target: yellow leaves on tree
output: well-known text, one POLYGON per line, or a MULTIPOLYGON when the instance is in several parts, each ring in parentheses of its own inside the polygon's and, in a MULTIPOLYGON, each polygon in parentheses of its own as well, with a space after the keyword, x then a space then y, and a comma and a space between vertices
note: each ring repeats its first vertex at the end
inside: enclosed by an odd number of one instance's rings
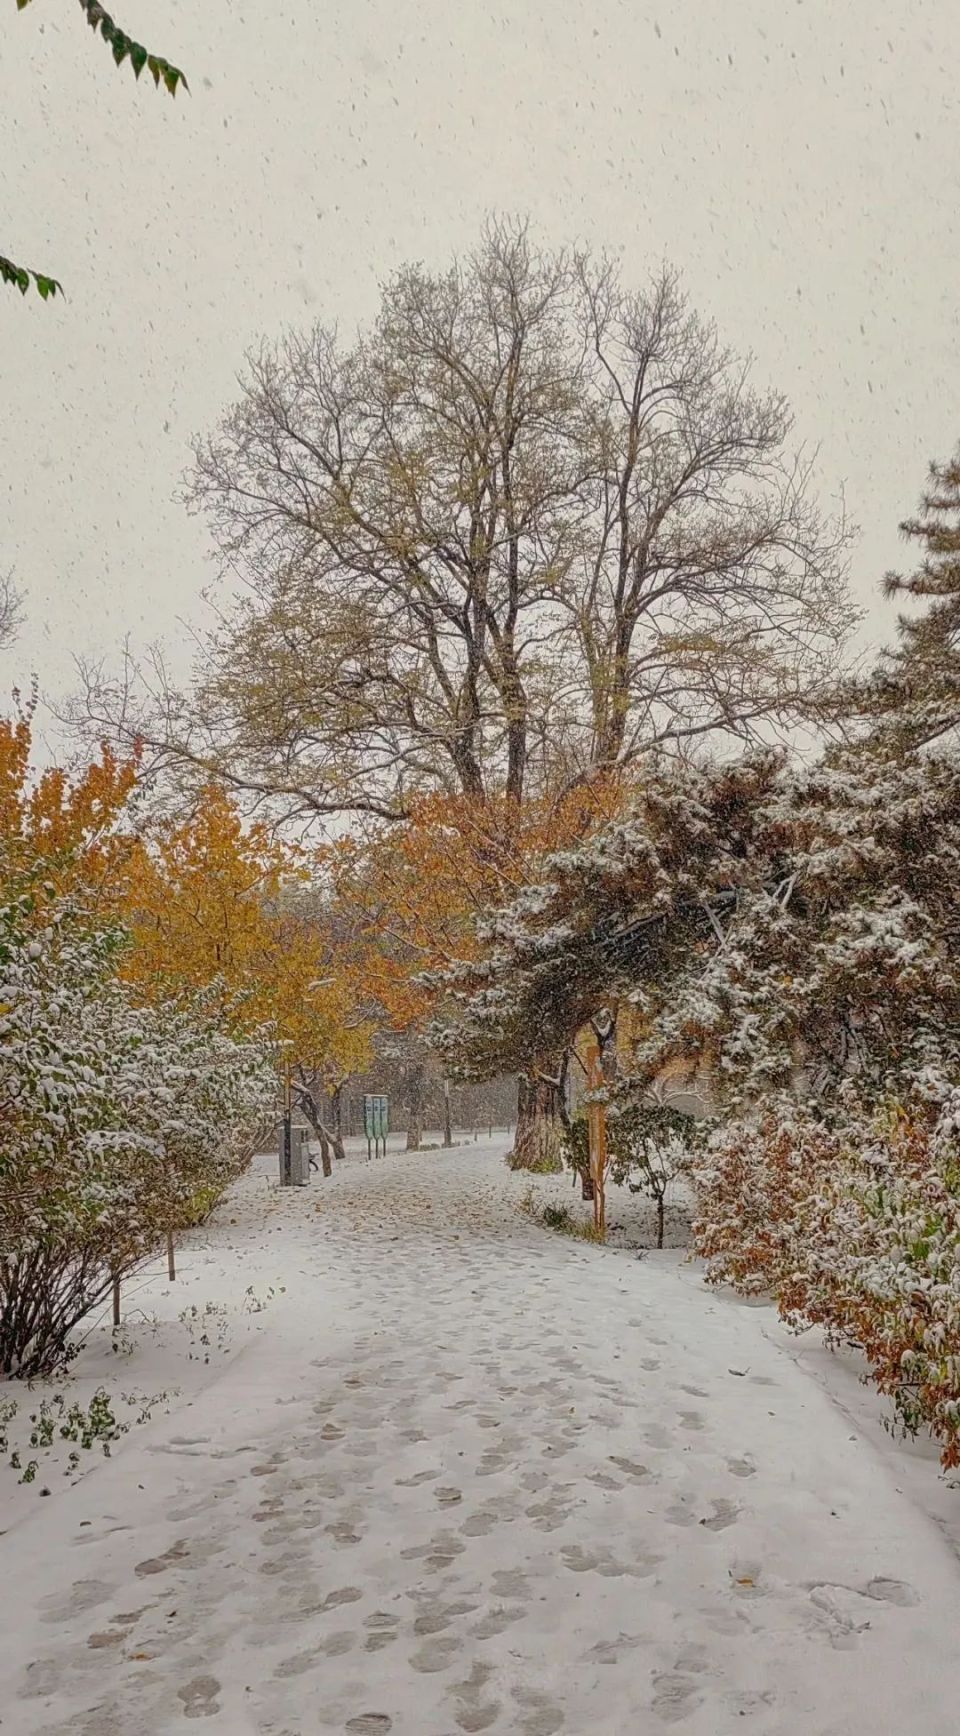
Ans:
POLYGON ((290 855, 261 825, 245 829, 239 812, 220 786, 206 785, 188 817, 156 826, 148 844, 142 844, 133 865, 130 893, 130 918, 136 944, 127 971, 149 993, 160 996, 179 986, 204 987, 220 977, 227 991, 254 998, 268 966, 273 936, 265 906, 277 900, 290 876, 290 855))
POLYGON ((44 879, 56 885, 61 893, 80 885, 114 907, 123 897, 125 868, 135 841, 128 820, 129 802, 138 776, 138 754, 122 761, 104 744, 99 757, 72 776, 57 766, 35 775, 31 767, 32 737, 32 705, 14 719, 0 719, 0 872, 8 883, 42 865, 44 879))
POLYGON ((345 969, 342 951, 329 940, 321 914, 310 908, 310 898, 289 897, 273 919, 275 939, 274 970, 271 991, 271 1013, 283 1038, 290 1061, 308 1074, 320 1077, 327 1091, 334 1091, 349 1077, 366 1069, 370 1062, 372 1026, 361 1012, 351 970, 345 969))
POLYGON ((33 704, 12 719, 0 719, 0 881, 8 888, 29 879, 42 909, 44 884, 94 897, 104 915, 125 923, 133 941, 123 961, 123 974, 150 1000, 221 982, 234 1016, 245 1028, 271 1023, 286 1054, 336 1083, 367 1064, 370 1028, 357 1014, 354 991, 321 920, 299 899, 310 876, 304 854, 278 841, 264 824, 247 826, 226 792, 213 782, 203 789, 189 815, 134 828, 131 804, 139 773, 139 755, 121 761, 104 745, 98 758, 72 775, 56 766, 35 774, 31 765, 33 704))
POLYGON ((218 981, 235 1016, 246 1028, 271 1023, 285 1058, 325 1072, 363 1048, 352 994, 316 914, 304 900, 310 870, 302 853, 277 840, 264 824, 245 825, 237 807, 220 785, 208 784, 188 817, 156 826, 148 844, 140 845, 132 866, 129 919, 135 941, 124 970, 148 997, 161 997, 182 987, 205 988, 218 981))

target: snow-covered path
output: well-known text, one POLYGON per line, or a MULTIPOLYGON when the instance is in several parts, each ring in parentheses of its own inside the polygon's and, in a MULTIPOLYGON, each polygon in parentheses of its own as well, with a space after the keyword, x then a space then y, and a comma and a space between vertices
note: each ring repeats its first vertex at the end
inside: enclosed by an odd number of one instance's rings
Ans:
POLYGON ((230 1209, 238 1255, 255 1275, 269 1210, 269 1261, 283 1260, 288 1288, 259 1337, 201 1395, 0 1539, 4 1609, 0 1725, 4 1736, 155 1736, 201 1718, 230 1735, 452 1736, 479 1731, 528 1736, 645 1736, 673 1726, 685 1736, 880 1736, 955 1736, 960 1723, 959 1566, 932 1526, 897 1492, 888 1470, 802 1368, 763 1334, 758 1313, 713 1296, 671 1255, 630 1258, 545 1233, 517 1211, 518 1185, 504 1176, 497 1149, 477 1147, 345 1167, 331 1182, 280 1196, 261 1174, 230 1209))

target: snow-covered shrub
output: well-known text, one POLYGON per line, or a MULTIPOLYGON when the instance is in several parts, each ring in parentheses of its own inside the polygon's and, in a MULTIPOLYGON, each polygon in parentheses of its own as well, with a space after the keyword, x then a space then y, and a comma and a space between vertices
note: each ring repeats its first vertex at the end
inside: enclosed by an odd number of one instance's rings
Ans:
POLYGON ((815 1121, 772 1109, 742 1122, 729 1125, 711 1139, 691 1165, 697 1197, 697 1210, 693 1229, 695 1250, 706 1262, 710 1282, 729 1283, 746 1295, 770 1291, 776 1295, 799 1261, 800 1219, 809 1231, 815 1200, 822 1197, 841 1160, 842 1145, 837 1135, 815 1121))
MULTIPOLYGON (((665 1206, 670 1187, 686 1169, 700 1133, 693 1118, 665 1103, 634 1100, 628 1091, 613 1091, 608 1100, 607 1134, 608 1172, 613 1183, 627 1186, 632 1193, 644 1193, 654 1202, 657 1214, 657 1246, 662 1248, 665 1228, 665 1206)), ((580 1111, 570 1119, 561 1144, 566 1164, 580 1177, 589 1176, 589 1140, 586 1114, 580 1111)))
POLYGON ((926 1428, 940 1441, 944 1466, 960 1466, 960 1092, 955 1089, 932 1099, 918 1095, 908 1103, 850 1117, 842 1130, 832 1131, 802 1119, 761 1118, 749 1127, 730 1130, 696 1168, 701 1208, 694 1234, 715 1281, 728 1280, 744 1293, 770 1290, 783 1316, 793 1327, 821 1326, 828 1338, 860 1347, 877 1387, 892 1399, 897 1418, 907 1433, 926 1428))
POLYGON ((164 1232, 192 1221, 211 1188, 221 1192, 247 1155, 245 1142, 270 1101, 274 1080, 263 1043, 235 1038, 221 1029, 204 1000, 142 1008, 115 974, 124 936, 98 927, 76 906, 52 900, 40 921, 28 896, 0 910, 0 1366, 5 1374, 36 1375, 65 1360, 71 1329, 107 1295, 113 1281, 150 1256, 164 1232))
POLYGON ((880 1390, 892 1398, 898 1420, 908 1434, 927 1427, 939 1441, 945 1467, 960 1464, 960 1094, 954 1089, 940 1105, 918 1102, 888 1111, 874 1139, 834 1181, 826 1198, 821 1240, 804 1227, 805 1257, 795 1277, 783 1289, 782 1304, 789 1315, 817 1324, 861 1346, 880 1390))
POLYGON ((663 1248, 666 1202, 670 1188, 687 1169, 693 1153, 700 1141, 700 1130, 692 1117, 666 1103, 632 1100, 628 1092, 621 1098, 615 1093, 611 1103, 608 1125, 611 1179, 618 1184, 625 1184, 632 1193, 645 1193, 655 1204, 657 1216, 657 1248, 663 1248))

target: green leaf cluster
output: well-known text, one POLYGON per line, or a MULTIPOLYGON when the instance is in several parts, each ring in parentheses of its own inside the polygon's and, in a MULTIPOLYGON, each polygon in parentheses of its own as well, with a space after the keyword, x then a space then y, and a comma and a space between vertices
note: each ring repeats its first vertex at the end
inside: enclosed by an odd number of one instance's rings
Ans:
MULTIPOLYGON (((151 52, 120 28, 97 0, 79 0, 88 23, 110 46, 117 66, 128 60, 138 81, 145 68, 149 71, 157 88, 162 84, 174 98, 179 87, 189 90, 184 72, 163 57, 151 52)), ((0 280, 17 287, 25 296, 32 283, 44 301, 63 293, 62 285, 52 276, 19 266, 7 257, 0 255, 0 280)), ((17 10, 22 12, 32 0, 16 0, 17 10)))
MULTIPOLYGON (((63 295, 62 285, 53 277, 18 266, 7 257, 0 255, 0 280, 19 288, 22 294, 26 295, 32 282, 43 300, 47 300, 57 294, 63 295)), ((18 0, 19 5, 29 4, 29 0, 18 0)))

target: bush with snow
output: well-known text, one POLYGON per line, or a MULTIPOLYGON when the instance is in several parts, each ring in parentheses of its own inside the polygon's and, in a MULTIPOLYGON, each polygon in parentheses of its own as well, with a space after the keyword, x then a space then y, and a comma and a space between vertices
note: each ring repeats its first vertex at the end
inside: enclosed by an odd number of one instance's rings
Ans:
POLYGON ((695 1230, 696 1247, 708 1260, 711 1280, 730 1282, 743 1293, 771 1292, 785 1320, 798 1329, 819 1325, 830 1340, 851 1343, 863 1352, 876 1386, 892 1399, 896 1418, 908 1434, 926 1428, 939 1440, 944 1467, 960 1466, 960 1092, 955 1087, 931 1097, 916 1093, 907 1105, 889 1104, 872 1114, 862 1109, 832 1130, 804 1116, 762 1115, 750 1124, 727 1130, 695 1167, 701 1203, 695 1230))
POLYGON ((263 1041, 227 1034, 205 999, 141 1007, 116 972, 125 937, 97 926, 78 905, 52 900, 39 920, 29 896, 0 909, 0 1370, 28 1377, 49 1371, 67 1358, 71 1331, 108 1293, 114 1280, 149 1258, 164 1233, 195 1220, 235 1175, 248 1155, 248 1140, 270 1104, 275 1079, 263 1041))
MULTIPOLYGON (((668 1104, 634 1096, 626 1085, 608 1095, 607 1142, 609 1177, 614 1184, 627 1187, 631 1193, 643 1193, 653 1201, 656 1211, 656 1246, 664 1246, 666 1203, 671 1188, 689 1167, 692 1152, 701 1135, 692 1118, 668 1104)), ((586 1112, 575 1113, 565 1130, 562 1145, 565 1162, 580 1177, 589 1177, 589 1139, 586 1112)))
POLYGON ((691 1167, 698 1201, 693 1230, 696 1251, 706 1262, 709 1281, 730 1284, 744 1294, 772 1293, 777 1296, 800 1260, 801 1221, 808 1231, 812 1200, 823 1198, 840 1170, 844 1154, 843 1140, 820 1123, 783 1108, 764 1111, 751 1118, 729 1125, 711 1139, 691 1167))

